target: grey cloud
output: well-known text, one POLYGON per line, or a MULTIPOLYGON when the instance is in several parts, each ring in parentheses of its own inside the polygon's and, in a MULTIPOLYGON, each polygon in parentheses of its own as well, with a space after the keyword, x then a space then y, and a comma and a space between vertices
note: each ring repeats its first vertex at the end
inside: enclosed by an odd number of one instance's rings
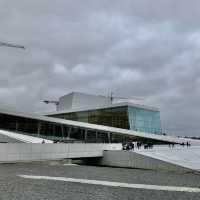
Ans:
POLYGON ((90 0, 82 1, 78 0, 72 1, 57 0, 51 3, 47 0, 24 1, 14 2, 10 0, 0 0, 0 21, 1 25, 0 40, 11 41, 25 45, 28 49, 25 51, 0 47, 0 104, 16 107, 20 110, 35 112, 53 108, 42 104, 41 100, 46 98, 55 99, 64 94, 73 91, 79 91, 97 94, 108 94, 112 89, 118 96, 145 96, 145 103, 160 106, 164 130, 180 135, 199 135, 199 121, 200 115, 198 110, 200 93, 199 85, 200 81, 199 77, 200 73, 199 63, 200 59, 199 53, 200 47, 199 10, 200 2, 196 0, 189 1, 185 0, 169 1, 161 0, 153 2, 148 0, 135 1, 131 0, 123 1, 119 0, 101 1, 90 0))

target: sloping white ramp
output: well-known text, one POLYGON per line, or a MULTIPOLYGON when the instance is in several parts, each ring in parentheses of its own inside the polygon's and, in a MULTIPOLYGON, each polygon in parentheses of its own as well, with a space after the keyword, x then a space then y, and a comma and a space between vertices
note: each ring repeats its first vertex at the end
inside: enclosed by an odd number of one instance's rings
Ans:
POLYGON ((175 165, 191 169, 200 171, 200 148, 199 146, 189 147, 178 147, 178 146, 174 148, 163 147, 161 148, 157 148, 149 150, 143 150, 137 151, 137 153, 145 156, 159 160, 164 161, 168 163, 175 164, 175 165))
POLYGON ((191 147, 187 149, 187 147, 183 147, 175 149, 170 149, 166 147, 167 148, 160 149, 148 150, 126 151, 105 151, 102 158, 99 160, 97 164, 107 166, 111 166, 129 168, 149 169, 154 170, 162 170, 182 172, 195 171, 200 171, 200 147, 191 147))
POLYGON ((44 139, 42 138, 35 137, 27 135, 17 133, 9 131, 1 130, 0 131, 0 135, 7 136, 8 138, 12 138, 21 142, 28 143, 42 143, 44 141, 46 143, 53 143, 53 141, 44 139))

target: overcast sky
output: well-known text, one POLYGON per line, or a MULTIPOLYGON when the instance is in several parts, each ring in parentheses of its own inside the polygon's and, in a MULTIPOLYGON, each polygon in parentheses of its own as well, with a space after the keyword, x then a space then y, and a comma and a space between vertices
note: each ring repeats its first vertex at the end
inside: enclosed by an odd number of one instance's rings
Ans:
POLYGON ((15 107, 19 110, 40 112, 52 108, 42 104, 41 99, 56 99, 61 96, 72 91, 76 91, 107 95, 112 90, 116 95, 129 97, 140 96, 145 97, 145 103, 160 107, 163 129, 177 135, 200 135, 200 24, 200 0, 159 0, 155 1, 145 0, 60 0, 53 1, 47 0, 0 0, 0 41, 19 43, 26 46, 27 50, 23 50, 0 47, 0 106, 6 105, 10 107, 15 107))

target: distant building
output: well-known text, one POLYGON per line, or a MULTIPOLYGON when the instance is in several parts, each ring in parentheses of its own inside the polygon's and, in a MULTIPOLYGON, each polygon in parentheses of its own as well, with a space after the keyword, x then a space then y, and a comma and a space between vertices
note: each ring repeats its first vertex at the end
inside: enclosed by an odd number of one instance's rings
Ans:
POLYGON ((73 92, 71 93, 59 98, 57 110, 58 111, 47 114, 47 116, 66 119, 70 120, 83 122, 120 128, 148 133, 161 134, 161 127, 160 112, 157 108, 148 106, 135 104, 126 102, 122 103, 116 103, 112 104, 110 97, 91 95, 85 94, 83 93, 73 92))
POLYGON ((0 108, 0 135, 4 133, 4 137, 0 137, 0 142, 6 142, 7 138, 6 137, 21 138, 22 141, 26 139, 24 135, 32 136, 38 138, 42 138, 53 141, 70 142, 102 143, 118 143, 137 140, 142 141, 154 141, 163 143, 170 142, 179 143, 179 139, 161 135, 161 130, 160 111, 156 108, 148 106, 124 102, 122 103, 112 103, 111 98, 74 92, 60 98, 56 105, 58 106, 56 112, 44 114, 47 116, 30 113, 25 113, 4 108, 0 108), (10 133, 5 131, 10 131, 10 133))

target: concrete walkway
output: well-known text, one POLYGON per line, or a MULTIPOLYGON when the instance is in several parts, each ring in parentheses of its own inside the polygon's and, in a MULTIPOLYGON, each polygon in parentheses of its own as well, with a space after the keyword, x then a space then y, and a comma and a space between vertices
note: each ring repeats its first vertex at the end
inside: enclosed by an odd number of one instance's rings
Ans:
POLYGON ((29 136, 30 135, 26 135, 19 133, 21 134, 14 132, 10 131, 0 130, 0 135, 6 136, 6 137, 14 139, 21 142, 28 143, 42 143, 44 141, 46 143, 53 143, 53 141, 37 137, 29 136))
POLYGON ((152 149, 145 149, 135 150, 136 153, 152 158, 170 163, 187 168, 200 171, 200 146, 183 147, 179 145, 175 145, 175 147, 174 148, 170 148, 167 146, 156 146, 152 149))

